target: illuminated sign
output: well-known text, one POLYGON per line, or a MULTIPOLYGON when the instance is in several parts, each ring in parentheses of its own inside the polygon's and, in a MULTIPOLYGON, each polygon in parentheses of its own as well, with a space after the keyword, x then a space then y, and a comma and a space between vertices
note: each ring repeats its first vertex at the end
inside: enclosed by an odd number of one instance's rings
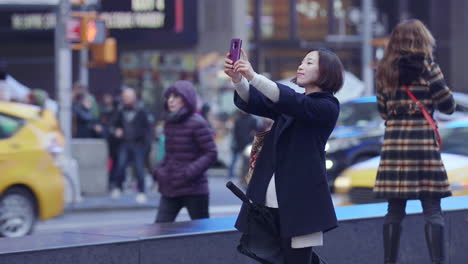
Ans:
POLYGON ((169 8, 167 8, 172 0, 134 0, 130 1, 108 0, 102 0, 102 9, 101 15, 110 29, 164 29, 169 16, 170 18, 172 14, 168 14, 169 8))
POLYGON ((128 12, 104 12, 100 15, 106 22, 109 29, 134 29, 141 28, 156 29, 163 28, 164 24, 165 14, 161 12, 146 12, 138 13, 128 12))
MULTIPOLYGON (((160 45, 165 45, 170 42, 171 44, 179 47, 190 46, 196 43, 197 37, 197 0, 100 0, 100 6, 102 8, 98 10, 99 18, 105 21, 106 26, 110 31, 110 36, 114 37, 120 42, 124 41, 134 42, 135 40, 160 45), (160 41, 165 39, 165 43, 160 41)), ((0 10, 0 40, 8 42, 36 40, 40 40, 49 41, 53 39, 53 32, 56 22, 56 16, 50 9, 31 11, 26 10, 16 11, 0 10)), ((69 36, 72 39, 77 36, 69 36)), ((72 35, 72 30, 68 33, 72 35)))
MULTIPOLYGON (((100 16, 106 23, 108 28, 113 29, 136 29, 140 28, 155 29, 163 28, 165 23, 165 13, 160 11, 156 11, 154 12, 102 12, 100 16)), ((56 23, 56 18, 55 13, 49 13, 43 14, 39 13, 30 14, 13 14, 11 17, 12 30, 49 30, 54 28, 56 23)))
POLYGON ((164 10, 165 8, 165 4, 164 0, 132 0, 131 2, 133 11, 152 11, 156 9, 159 10, 164 10))
POLYGON ((56 22, 56 18, 55 13, 30 13, 26 14, 12 14, 11 19, 11 26, 13 30, 43 30, 54 29, 56 22))

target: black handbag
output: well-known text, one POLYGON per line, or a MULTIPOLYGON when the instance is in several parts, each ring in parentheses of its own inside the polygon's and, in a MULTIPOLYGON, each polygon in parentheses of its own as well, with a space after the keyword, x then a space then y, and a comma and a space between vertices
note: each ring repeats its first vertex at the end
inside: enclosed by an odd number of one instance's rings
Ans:
MULTIPOLYGON (((285 259, 281 247, 281 237, 279 233, 279 217, 274 215, 278 213, 275 208, 267 208, 266 206, 257 204, 252 202, 248 198, 236 185, 229 181, 226 185, 238 198, 242 200, 244 205, 247 206, 247 225, 246 232, 242 234, 237 250, 241 253, 263 264, 285 264, 285 259)), ((312 254, 311 264, 326 264, 328 263, 313 251, 312 254)))
POLYGON ((245 206, 247 206, 247 225, 246 232, 242 234, 237 250, 241 253, 263 264, 284 264, 284 257, 281 251, 281 240, 279 232, 278 221, 273 211, 262 205, 251 202, 245 194, 235 185, 230 180, 226 185, 238 198, 242 200, 245 206))

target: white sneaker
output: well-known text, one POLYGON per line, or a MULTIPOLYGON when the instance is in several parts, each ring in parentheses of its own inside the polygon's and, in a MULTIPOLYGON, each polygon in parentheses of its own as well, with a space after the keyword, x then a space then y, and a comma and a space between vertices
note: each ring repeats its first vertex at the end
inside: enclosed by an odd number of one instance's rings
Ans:
POLYGON ((111 198, 116 199, 120 198, 121 194, 121 192, 118 188, 114 188, 111 193, 111 198))
POLYGON ((145 194, 146 193, 141 193, 141 192, 137 194, 136 198, 136 202, 142 204, 140 203, 145 203, 147 202, 147 198, 145 194))

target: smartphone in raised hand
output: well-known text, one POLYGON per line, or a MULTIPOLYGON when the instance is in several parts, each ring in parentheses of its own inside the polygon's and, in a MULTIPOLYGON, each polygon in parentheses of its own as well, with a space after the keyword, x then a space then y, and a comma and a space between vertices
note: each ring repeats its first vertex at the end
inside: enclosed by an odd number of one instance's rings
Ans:
POLYGON ((236 38, 231 40, 230 53, 230 58, 233 62, 234 63, 238 60, 239 60, 241 56, 242 40, 240 39, 236 39, 236 38))

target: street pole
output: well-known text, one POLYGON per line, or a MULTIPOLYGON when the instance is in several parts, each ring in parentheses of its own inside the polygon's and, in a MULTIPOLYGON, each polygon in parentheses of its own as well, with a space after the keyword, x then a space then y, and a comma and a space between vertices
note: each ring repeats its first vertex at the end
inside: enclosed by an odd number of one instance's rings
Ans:
POLYGON ((88 69, 87 65, 89 60, 89 53, 88 48, 82 48, 80 51, 80 66, 79 77, 80 83, 84 85, 85 87, 89 88, 89 78, 88 69))
POLYGON ((289 38, 291 41, 295 41, 298 40, 298 27, 299 29, 298 21, 297 4, 297 0, 290 0, 289 3, 289 38))
POLYGON ((66 26, 70 13, 70 5, 69 0, 60 0, 56 10, 56 21, 57 21, 55 29, 55 83, 59 107, 59 123, 65 138, 65 147, 64 154, 67 159, 71 158, 71 140, 72 136, 71 125, 71 107, 72 101, 71 97, 72 75, 72 66, 71 49, 66 37, 66 26))
POLYGON ((252 53, 251 60, 253 68, 257 70, 259 72, 261 72, 260 65, 261 49, 260 51, 261 46, 260 41, 261 43, 261 24, 262 8, 263 0, 254 0, 254 11, 253 20, 254 18, 253 27, 253 31, 254 35, 253 38, 252 53))
POLYGON ((362 76, 364 83, 365 87, 365 91, 364 96, 371 96, 374 92, 374 79, 372 65, 372 58, 373 60, 372 51, 372 23, 371 16, 373 4, 373 0, 361 0, 362 8, 362 18, 363 16, 362 25, 362 76))

